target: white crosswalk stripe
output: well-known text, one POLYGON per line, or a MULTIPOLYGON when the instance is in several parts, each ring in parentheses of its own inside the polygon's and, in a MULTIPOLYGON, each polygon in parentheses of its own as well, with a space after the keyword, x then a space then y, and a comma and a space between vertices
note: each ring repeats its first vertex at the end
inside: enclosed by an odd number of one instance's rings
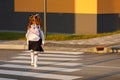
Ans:
MULTIPOLYGON (((49 67, 41 66, 37 68, 35 68, 34 69, 44 70, 58 71, 63 72, 70 72, 79 70, 81 69, 75 69, 69 68, 71 69, 67 68, 63 68, 49 67)), ((23 68, 28 69, 33 69, 33 68, 33 67, 29 66, 22 65, 8 64, 3 64, 5 65, 0 65, 0 67, 8 67, 8 66, 12 68, 18 68, 25 69, 23 68)))
MULTIPOLYGON (((72 55, 66 54, 68 55, 62 54, 48 54, 44 53, 46 54, 39 54, 40 56, 47 57, 45 56, 54 57, 70 57, 75 58, 79 58, 80 56, 76 55, 72 55)), ((25 53, 27 54, 18 54, 21 55, 29 55, 29 53, 25 53)), ((81 57, 82 57, 83 56, 81 56, 81 57)))
MULTIPOLYGON (((1 61, 5 64, 1 64, 0 67, 0 74, 6 75, 21 76, 29 77, 42 78, 52 79, 67 80, 71 80, 75 79, 82 78, 81 76, 70 75, 56 74, 52 73, 55 72, 63 72, 68 73, 82 70, 77 66, 80 66, 84 64, 80 63, 74 61, 81 60, 82 60, 81 54, 80 56, 77 52, 75 55, 72 53, 69 54, 69 52, 67 53, 62 53, 61 55, 59 51, 59 53, 51 54, 52 53, 48 54, 49 53, 40 54, 39 57, 38 67, 36 68, 30 66, 30 54, 27 53, 29 52, 22 52, 24 53, 17 55, 19 56, 12 57, 12 60, 8 61, 1 61), (38 70, 38 72, 32 71, 33 72, 29 71, 31 72, 27 71, 24 71, 24 69, 31 70, 38 70), (51 73, 44 73, 40 71, 48 71, 51 73)), ((17 80, 17 79, 13 77, 11 78, 1 77, 0 80, 17 80)))
POLYGON ((14 79, 4 78, 0 78, 0 80, 16 80, 18 79, 14 79))
MULTIPOLYGON (((55 65, 68 66, 75 66, 82 65, 82 63, 77 63, 69 62, 71 63, 65 62, 52 62, 48 61, 50 62, 40 61, 37 63, 40 65, 55 65)), ((30 61, 18 60, 14 60, 10 61, 6 61, 6 62, 15 63, 27 63, 25 64, 29 63, 30 65, 30 61)))
MULTIPOLYGON (((53 57, 55 58, 51 57, 40 57, 37 59, 42 60, 57 60, 61 61, 70 60, 70 61, 73 60, 82 60, 78 58, 57 58, 53 57)), ((28 56, 18 56, 16 57, 12 57, 15 59, 24 59, 22 58, 26 59, 30 59, 30 57, 28 56)))
MULTIPOLYGON (((48 54, 52 53, 56 53, 65 54, 70 54, 68 55, 75 54, 73 55, 83 54, 85 52, 71 52, 59 51, 45 51, 41 53, 50 53, 48 54)), ((22 51, 28 53, 31 51, 22 51)))
POLYGON ((7 74, 14 75, 27 76, 27 77, 31 76, 39 78, 45 78, 54 79, 67 80, 72 80, 77 78, 81 78, 80 77, 74 76, 63 75, 60 75, 56 74, 58 75, 54 74, 41 73, 27 72, 23 71, 19 71, 5 70, 0 70, 0 74, 7 74))

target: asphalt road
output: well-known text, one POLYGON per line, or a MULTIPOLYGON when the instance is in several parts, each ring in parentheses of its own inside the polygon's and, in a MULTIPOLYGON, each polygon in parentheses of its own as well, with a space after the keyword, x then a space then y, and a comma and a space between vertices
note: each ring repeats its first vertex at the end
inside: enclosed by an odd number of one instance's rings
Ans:
POLYGON ((94 54, 78 52, 48 52, 40 54, 39 53, 39 57, 38 68, 34 68, 30 66, 30 57, 29 53, 25 51, 11 50, 0 50, 0 80, 120 80, 120 53, 110 54, 94 54))

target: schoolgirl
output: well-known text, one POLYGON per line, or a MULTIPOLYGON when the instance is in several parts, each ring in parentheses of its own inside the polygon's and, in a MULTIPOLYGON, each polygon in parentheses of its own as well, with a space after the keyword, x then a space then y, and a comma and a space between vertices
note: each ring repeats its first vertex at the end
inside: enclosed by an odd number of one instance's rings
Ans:
POLYGON ((37 67, 38 55, 38 53, 44 51, 43 49, 44 41, 44 35, 42 29, 42 27, 40 17, 37 13, 36 15, 33 15, 29 17, 29 23, 27 28, 26 39, 27 37, 28 50, 30 50, 31 56, 31 66, 37 67))

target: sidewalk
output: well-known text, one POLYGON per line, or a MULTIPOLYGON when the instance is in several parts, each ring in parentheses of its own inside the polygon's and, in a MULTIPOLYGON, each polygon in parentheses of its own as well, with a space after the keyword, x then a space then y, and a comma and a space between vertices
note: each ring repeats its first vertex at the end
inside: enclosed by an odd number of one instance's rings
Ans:
MULTIPOLYGON (((118 45, 120 45, 120 34, 114 34, 116 35, 101 37, 95 38, 83 40, 75 40, 59 41, 46 41, 45 43, 45 47, 44 47, 46 51, 54 51, 52 50, 57 51, 76 51, 74 52, 82 51, 86 51, 90 48, 97 46, 101 46, 101 45, 106 47, 110 47, 118 45)), ((12 41, 4 40, 0 40, 0 49, 27 49, 26 41, 22 40, 10 40, 12 41)))

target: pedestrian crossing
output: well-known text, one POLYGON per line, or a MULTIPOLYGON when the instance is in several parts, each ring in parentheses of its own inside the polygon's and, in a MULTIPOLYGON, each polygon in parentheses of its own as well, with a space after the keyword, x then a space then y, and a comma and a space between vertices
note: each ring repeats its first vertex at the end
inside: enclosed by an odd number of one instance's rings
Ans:
POLYGON ((38 80, 42 78, 43 79, 60 80, 69 80, 80 79, 83 77, 81 76, 77 76, 72 74, 72 75, 66 73, 72 73, 76 71, 80 71, 81 70, 79 66, 83 65, 84 64, 77 62, 80 60, 82 60, 82 54, 84 53, 80 52, 45 52, 41 54, 38 55, 38 66, 39 67, 35 68, 31 66, 30 65, 30 56, 29 52, 25 51, 20 53, 16 56, 11 58, 11 60, 7 61, 2 61, 2 64, 0 66, 0 75, 4 75, 2 76, 0 76, 0 80, 19 80, 16 76, 21 77, 19 76, 25 77, 29 80, 34 80, 32 79, 36 80, 37 77, 38 80))

